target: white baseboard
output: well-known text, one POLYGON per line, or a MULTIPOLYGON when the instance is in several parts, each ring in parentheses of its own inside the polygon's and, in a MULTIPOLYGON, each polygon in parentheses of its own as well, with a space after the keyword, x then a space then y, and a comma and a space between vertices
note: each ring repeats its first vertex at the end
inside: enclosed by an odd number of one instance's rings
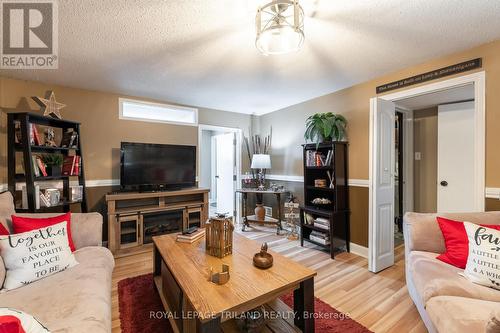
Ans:
POLYGON ((359 256, 366 258, 368 258, 368 248, 351 242, 349 245, 350 245, 350 252, 359 256))
POLYGON ((492 199, 496 199, 500 200, 500 188, 491 188, 487 187, 485 190, 485 197, 488 198, 492 199))
POLYGON ((282 181, 295 182, 303 182, 304 179, 303 176, 284 175, 267 174, 265 179, 282 181))

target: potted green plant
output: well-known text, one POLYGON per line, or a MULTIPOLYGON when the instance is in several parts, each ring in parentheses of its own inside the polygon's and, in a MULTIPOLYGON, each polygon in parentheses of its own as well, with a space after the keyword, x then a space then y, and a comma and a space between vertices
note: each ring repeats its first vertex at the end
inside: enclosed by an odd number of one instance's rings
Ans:
POLYGON ((306 130, 304 134, 304 140, 314 142, 318 145, 323 142, 334 141, 341 141, 345 139, 346 132, 347 120, 341 114, 335 114, 331 112, 325 113, 317 113, 307 118, 306 123, 306 130))
POLYGON ((63 162, 63 156, 60 154, 46 154, 42 156, 42 160, 43 162, 46 166, 46 171, 48 176, 60 176, 63 162))

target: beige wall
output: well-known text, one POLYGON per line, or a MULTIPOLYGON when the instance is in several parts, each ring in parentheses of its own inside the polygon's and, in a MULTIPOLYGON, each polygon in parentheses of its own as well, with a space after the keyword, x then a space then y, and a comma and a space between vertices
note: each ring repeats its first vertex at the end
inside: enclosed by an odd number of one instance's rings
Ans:
MULTIPOLYGON (((486 71, 486 187, 500 187, 500 154, 497 149, 500 141, 500 76, 500 40, 471 49, 418 65, 330 94, 302 103, 265 115, 260 118, 261 127, 273 125, 273 135, 272 174, 297 175, 302 175, 301 152, 300 144, 304 142, 303 136, 305 120, 308 116, 318 112, 331 112, 343 114, 348 119, 349 159, 349 179, 368 179, 369 137, 369 98, 376 96, 375 90, 376 86, 394 81, 478 57, 483 58, 483 68, 477 71, 486 71)), ((366 239, 361 236, 367 234, 368 222, 366 211, 368 210, 368 195, 358 196, 360 202, 351 202, 351 209, 353 213, 351 217, 351 239, 366 239), (363 214, 354 213, 354 209, 363 209, 363 214)), ((363 188, 359 191, 368 192, 367 188, 363 188)), ((367 246, 367 242, 363 241, 360 245, 367 246)), ((335 71, 330 74, 335 76, 335 71)))
POLYGON ((421 156, 420 160, 414 160, 414 211, 424 213, 437 212, 437 153, 438 109, 436 107, 428 109, 414 111, 414 153, 420 152, 421 156))

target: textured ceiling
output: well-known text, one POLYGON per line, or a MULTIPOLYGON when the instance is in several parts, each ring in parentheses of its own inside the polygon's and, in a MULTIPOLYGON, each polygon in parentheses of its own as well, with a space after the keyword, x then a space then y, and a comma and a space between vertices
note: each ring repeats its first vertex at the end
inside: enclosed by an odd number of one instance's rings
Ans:
POLYGON ((263 114, 332 92, 423 61, 465 49, 500 38, 500 0, 359 0, 355 1, 325 0, 301 0, 307 7, 312 1, 317 3, 313 17, 306 17, 305 28, 306 40, 302 50, 293 54, 266 57, 258 53, 254 45, 254 17, 257 0, 70 0, 59 0, 59 70, 0 71, 1 75, 89 89, 115 92, 164 100, 190 105, 244 113, 263 114))

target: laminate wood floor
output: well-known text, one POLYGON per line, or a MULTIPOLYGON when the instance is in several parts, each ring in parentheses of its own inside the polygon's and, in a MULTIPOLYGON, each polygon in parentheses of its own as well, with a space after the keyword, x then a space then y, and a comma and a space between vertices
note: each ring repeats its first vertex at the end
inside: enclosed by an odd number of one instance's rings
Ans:
MULTIPOLYGON (((255 226, 242 234, 259 242, 267 242, 270 248, 318 272, 315 282, 315 295, 338 310, 348 314, 355 320, 376 333, 381 332, 399 333, 404 332, 418 333, 427 331, 415 307, 408 294, 405 282, 404 253, 404 246, 396 248, 395 258, 396 264, 378 274, 371 273, 367 269, 367 259, 350 253, 341 253, 337 255, 335 260, 331 260, 329 254, 321 251, 313 245, 308 244, 304 247, 300 247, 299 241, 288 241, 285 236, 276 236, 274 228, 255 226)), ((152 272, 152 252, 147 252, 117 259, 112 282, 112 320, 113 333, 120 333, 120 327, 117 284, 122 279, 152 272)))

